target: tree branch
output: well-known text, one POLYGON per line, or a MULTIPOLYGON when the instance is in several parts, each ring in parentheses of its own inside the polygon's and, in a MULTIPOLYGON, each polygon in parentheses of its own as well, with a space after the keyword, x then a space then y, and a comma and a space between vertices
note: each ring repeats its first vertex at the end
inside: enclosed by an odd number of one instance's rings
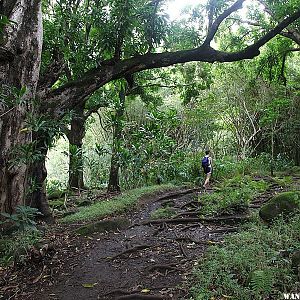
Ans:
POLYGON ((97 112, 100 108, 105 107, 107 106, 107 102, 103 101, 105 102, 103 102, 100 104, 96 105, 93 107, 89 109, 85 112, 84 111, 84 116, 83 116, 85 120, 92 114, 97 112))
POLYGON ((243 20, 238 18, 232 17, 226 19, 236 21, 239 23, 247 24, 253 26, 257 27, 261 27, 261 24, 260 23, 249 20, 243 20))
POLYGON ((217 18, 212 24, 211 27, 208 32, 207 36, 203 44, 203 46, 208 46, 214 37, 220 25, 229 15, 238 10, 243 7, 242 6, 242 5, 245 0, 238 0, 230 7, 226 10, 219 16, 217 18))
POLYGON ((285 87, 287 83, 287 78, 286 78, 284 73, 285 69, 285 65, 288 53, 293 52, 295 52, 300 51, 300 48, 291 48, 293 49, 289 49, 284 52, 283 57, 281 68, 280 78, 283 80, 285 87))
POLYGON ((286 33, 285 31, 281 32, 281 35, 288 38, 292 40, 297 44, 300 46, 300 33, 293 29, 287 28, 287 29, 286 33))
POLYGON ((51 88, 53 85, 59 78, 65 66, 63 58, 63 56, 55 52, 52 63, 49 65, 44 73, 40 78, 38 84, 38 88, 39 92, 42 92, 46 90, 51 88))
MULTIPOLYGON (((288 31, 284 32, 279 33, 283 36, 288 38, 292 40, 299 45, 300 45, 300 34, 297 30, 290 28, 286 28, 287 30, 288 31)), ((274 14, 266 2, 267 1, 262 0, 258 0, 258 2, 262 4, 265 8, 265 10, 270 16, 274 18, 275 17, 274 14)))
MULTIPOLYGON (((229 62, 238 61, 246 59, 252 59, 260 54, 259 49, 270 40, 278 34, 285 28, 300 17, 300 9, 282 21, 274 28, 268 32, 251 45, 240 51, 236 52, 225 52, 216 50, 206 44, 209 39, 206 40, 203 45, 198 48, 173 52, 155 53, 150 53, 143 55, 139 55, 132 58, 112 63, 103 62, 102 65, 87 72, 78 80, 70 82, 63 86, 43 96, 43 100, 45 104, 42 108, 42 113, 48 113, 57 119, 66 113, 66 111, 85 101, 85 99, 95 91, 105 84, 116 79, 122 78, 128 74, 132 74, 144 70, 170 66, 175 64, 193 61, 199 61, 212 63, 215 62, 229 62)), ((235 3, 242 4, 241 0, 235 3)), ((226 15, 222 14, 224 20, 226 15)), ((211 31, 210 36, 213 36, 211 31)))

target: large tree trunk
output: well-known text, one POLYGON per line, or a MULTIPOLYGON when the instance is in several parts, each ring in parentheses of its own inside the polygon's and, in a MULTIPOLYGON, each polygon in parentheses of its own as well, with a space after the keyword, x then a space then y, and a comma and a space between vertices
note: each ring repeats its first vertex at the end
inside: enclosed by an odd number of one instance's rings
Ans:
POLYGON ((108 192, 120 192, 119 172, 120 166, 120 146, 122 134, 123 126, 122 122, 124 114, 125 106, 125 89, 122 87, 119 94, 119 102, 116 108, 116 113, 114 121, 113 134, 113 138, 112 151, 110 171, 108 187, 108 192))
POLYGON ((17 205, 22 205, 26 204, 26 197, 30 192, 29 188, 30 176, 32 169, 31 165, 35 157, 34 149, 36 149, 32 139, 32 134, 26 120, 30 114, 34 115, 34 107, 33 100, 35 97, 40 68, 42 44, 42 23, 41 0, 19 0, 11 1, 5 0, 0 3, 1 14, 5 14, 9 19, 15 22, 7 26, 4 33, 4 39, 1 46, 5 48, 11 55, 10 59, 0 58, 0 89, 11 95, 12 102, 0 105, 0 143, 1 147, 0 152, 0 211, 12 213, 17 205), (14 87, 21 91, 21 88, 26 88, 25 94, 19 95, 13 91, 14 87))
POLYGON ((74 115, 71 121, 71 128, 68 132, 67 137, 69 141, 69 187, 79 189, 84 188, 83 171, 83 150, 82 148, 83 144, 83 140, 85 133, 85 126, 86 118, 84 114, 84 105, 76 107, 74 111, 74 115))

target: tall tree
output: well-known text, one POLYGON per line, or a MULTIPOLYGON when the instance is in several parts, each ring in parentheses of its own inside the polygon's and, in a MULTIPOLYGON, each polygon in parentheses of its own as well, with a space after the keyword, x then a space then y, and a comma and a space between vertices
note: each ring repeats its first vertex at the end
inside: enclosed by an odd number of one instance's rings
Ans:
MULTIPOLYGON (((36 150, 36 141, 33 141, 33 132, 27 129, 26 121, 29 114, 38 114, 38 109, 35 105, 34 100, 36 96, 36 90, 39 78, 42 47, 42 21, 41 0, 25 1, 7 1, 3 0, 0 5, 0 12, 2 17, 9 21, 6 25, 3 32, 1 41, 0 74, 1 103, 0 108, 0 185, 0 211, 13 212, 17 204, 32 204, 31 196, 34 191, 35 174, 32 174, 33 170, 32 166, 35 160, 39 160, 39 156, 36 150)), ((40 207, 40 203, 37 203, 38 207, 48 215, 47 209, 40 207)))
MULTIPOLYGON (((15 22, 5 28, 5 38, 2 44, 5 50, 1 52, 1 83, 18 88, 26 87, 26 91, 22 98, 22 104, 17 104, 15 109, 3 112, 1 127, 1 149, 0 153, 1 171, 0 177, 1 205, 1 211, 13 211, 17 204, 24 203, 29 182, 35 182, 35 187, 42 190, 44 176, 32 177, 30 173, 30 165, 37 163, 29 160, 23 160, 12 166, 12 159, 22 157, 21 152, 32 152, 35 158, 45 157, 43 150, 39 149, 44 143, 38 131, 33 138, 33 128, 26 127, 26 117, 29 112, 38 116, 42 115, 53 120, 58 120, 75 107, 84 103, 89 96, 102 86, 113 80, 124 77, 143 70, 164 67, 179 63, 183 63, 191 61, 218 62, 229 62, 252 58, 259 55, 261 47, 300 17, 300 9, 291 10, 286 18, 279 22, 274 28, 264 32, 261 36, 237 51, 229 52, 214 49, 211 44, 222 22, 234 12, 241 8, 245 0, 230 1, 222 2, 220 8, 216 9, 206 35, 195 48, 171 52, 153 53, 150 44, 146 48, 139 42, 145 38, 145 34, 137 34, 139 25, 143 23, 143 28, 152 27, 152 31, 158 29, 149 22, 149 13, 158 12, 157 6, 150 2, 141 0, 137 2, 130 0, 125 1, 103 1, 100 15, 108 18, 109 24, 115 25, 114 20, 122 19, 123 26, 117 27, 112 27, 106 32, 113 33, 113 42, 114 55, 109 57, 111 52, 99 62, 97 66, 90 67, 80 76, 74 80, 61 85, 57 88, 41 88, 36 95, 36 88, 39 77, 40 57, 42 43, 41 2, 37 0, 29 1, 1 1, 1 14, 15 22), (133 41, 132 47, 125 48, 124 37, 133 41), (148 13, 136 14, 135 8, 137 4, 148 13), (136 54, 135 45, 142 45, 136 49, 141 51, 136 54), (130 13, 131 21, 124 17, 130 13), (33 101, 37 96, 40 101, 33 101), (124 30, 131 34, 125 35, 124 30), (129 9, 124 9, 125 4, 129 9), (149 10, 149 5, 154 8, 149 10)), ((44 203, 43 193, 40 193, 36 205, 41 207, 40 203, 44 203)), ((32 170, 44 169, 43 163, 39 163, 38 169, 36 165, 32 170)), ((77 1, 79 7, 90 8, 77 1)), ((100 34, 96 29, 95 35, 100 34)), ((100 4, 96 0, 94 4, 100 4)), ((102 23, 106 23, 105 17, 102 23)), ((47 209, 43 212, 47 215, 47 209)), ((152 47, 154 42, 152 37, 152 47)))

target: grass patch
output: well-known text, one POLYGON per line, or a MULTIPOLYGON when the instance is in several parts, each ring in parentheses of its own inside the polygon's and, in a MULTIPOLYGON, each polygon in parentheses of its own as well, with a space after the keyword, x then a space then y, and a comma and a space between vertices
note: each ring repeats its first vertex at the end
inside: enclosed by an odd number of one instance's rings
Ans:
POLYGON ((293 182, 293 180, 292 176, 285 176, 281 178, 277 177, 274 177, 273 179, 279 186, 284 187, 291 186, 293 182))
POLYGON ((116 213, 121 213, 134 206, 137 202, 140 197, 157 191, 164 190, 174 187, 174 186, 170 184, 164 185, 159 185, 144 187, 132 190, 127 191, 120 195, 112 199, 106 201, 98 202, 87 207, 82 207, 79 212, 72 215, 67 216, 62 219, 61 222, 66 223, 71 223, 78 222, 95 220, 116 213))
POLYGON ((300 215, 293 217, 288 224, 282 219, 278 220, 272 227, 268 227, 260 222, 257 218, 255 222, 244 225, 241 232, 227 237, 223 246, 211 246, 208 250, 203 259, 195 270, 195 281, 191 290, 192 299, 196 300, 219 299, 227 299, 224 295, 234 299, 241 299, 246 300, 257 299, 281 299, 283 292, 291 293, 300 289, 300 284, 296 274, 292 271, 290 255, 293 251, 300 248, 300 238, 299 234, 300 226, 300 215))
POLYGON ((232 178, 225 180, 220 184, 216 188, 214 192, 210 194, 200 195, 199 200, 203 205, 201 212, 202 215, 208 215, 227 214, 243 212, 247 210, 248 206, 252 199, 265 191, 269 187, 269 183, 262 180, 256 181, 252 180, 250 176, 236 176, 232 178))

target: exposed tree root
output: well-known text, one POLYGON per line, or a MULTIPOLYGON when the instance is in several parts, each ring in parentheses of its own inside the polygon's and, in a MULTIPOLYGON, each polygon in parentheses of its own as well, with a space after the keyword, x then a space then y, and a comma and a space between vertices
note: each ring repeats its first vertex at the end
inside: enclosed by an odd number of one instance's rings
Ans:
POLYGON ((233 227, 231 228, 223 228, 212 230, 208 233, 210 234, 219 233, 236 232, 238 231, 238 228, 237 227, 233 227))
POLYGON ((130 295, 121 296, 115 299, 118 300, 165 300, 170 299, 169 297, 159 296, 152 295, 136 294, 132 294, 130 295))
POLYGON ((174 265, 176 264, 156 264, 158 265, 153 265, 148 268, 148 270, 149 272, 158 271, 173 270, 177 271, 181 271, 183 270, 178 268, 174 265))
POLYGON ((154 231, 152 235, 154 236, 158 234, 160 232, 166 229, 167 227, 165 223, 161 223, 163 224, 159 224, 161 225, 154 231))
POLYGON ((135 252, 139 250, 143 250, 144 249, 149 248, 152 246, 145 244, 143 245, 139 245, 132 248, 126 250, 122 252, 111 257, 109 258, 112 260, 116 259, 116 258, 126 254, 129 254, 135 252))
POLYGON ((247 220, 249 217, 246 215, 242 215, 240 216, 227 216, 221 217, 201 218, 187 218, 161 219, 145 221, 140 224, 141 225, 145 225, 166 223, 182 224, 186 223, 203 222, 223 222, 227 221, 234 222, 239 222, 247 220))
MULTIPOLYGON (((198 244, 202 244, 206 245, 211 243, 213 241, 207 240, 195 240, 191 238, 187 237, 185 237, 179 238, 181 237, 174 239, 179 242, 181 241, 193 243, 198 244)), ((181 242, 180 244, 183 246, 181 242)), ((182 249, 181 250, 182 252, 182 249)))
POLYGON ((201 203, 195 200, 191 200, 193 201, 190 201, 180 206, 179 208, 182 209, 188 206, 192 206, 196 208, 198 208, 201 203))
POLYGON ((163 201, 161 200, 165 200, 179 196, 180 196, 193 193, 202 190, 199 188, 195 188, 191 189, 188 189, 183 191, 179 191, 167 194, 168 195, 162 196, 156 199, 153 203, 163 201))
MULTIPOLYGON (((262 205, 260 204, 251 204, 250 203, 249 208, 255 208, 253 209, 261 208, 262 205)), ((262 204, 263 204, 263 203, 262 202, 262 204)))
POLYGON ((202 223, 196 223, 198 224, 194 224, 183 227, 185 228, 180 229, 180 231, 185 231, 191 228, 202 226, 202 223))
POLYGON ((189 237, 178 237, 174 239, 179 242, 185 241, 184 242, 198 243, 199 242, 189 237))
POLYGON ((188 257, 184 248, 183 244, 181 243, 179 243, 179 245, 181 252, 186 259, 188 257))
POLYGON ((115 289, 117 290, 113 290, 107 293, 101 295, 99 296, 103 297, 115 294, 129 295, 134 293, 138 293, 140 291, 138 290, 129 291, 121 289, 115 289))
POLYGON ((178 214, 173 217, 175 219, 176 219, 183 216, 196 216, 200 214, 200 210, 193 210, 189 211, 186 211, 178 214))
POLYGON ((178 218, 176 219, 160 219, 145 221, 140 224, 143 225, 158 224, 165 223, 170 223, 179 224, 196 222, 200 222, 202 220, 198 218, 178 218))

